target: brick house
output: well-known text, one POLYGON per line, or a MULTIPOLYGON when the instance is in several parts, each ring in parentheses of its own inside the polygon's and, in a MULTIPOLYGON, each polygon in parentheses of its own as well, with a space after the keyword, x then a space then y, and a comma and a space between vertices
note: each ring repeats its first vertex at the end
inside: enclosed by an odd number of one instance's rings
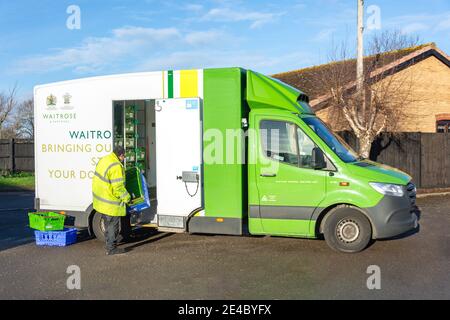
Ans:
MULTIPOLYGON (((396 77, 407 76, 411 77, 413 102, 407 109, 402 111, 405 116, 403 119, 399 119, 398 124, 393 131, 404 132, 450 132, 450 57, 438 48, 434 43, 430 43, 383 54, 383 63, 372 73, 388 75, 385 77, 396 77)), ((355 85, 356 74, 356 63, 354 59, 316 66, 273 75, 273 77, 300 89, 310 96, 311 105, 318 116, 329 124, 336 116, 327 103, 329 97, 321 86, 318 76, 332 72, 332 68, 344 67, 354 71, 349 73, 349 78, 345 80, 351 87, 355 85)), ((337 120, 340 124, 338 129, 334 124, 334 129, 341 130, 347 127, 342 118, 337 120)), ((372 63, 377 57, 371 56, 365 58, 365 65, 372 63)), ((386 81, 389 79, 383 79, 379 81, 386 81)))

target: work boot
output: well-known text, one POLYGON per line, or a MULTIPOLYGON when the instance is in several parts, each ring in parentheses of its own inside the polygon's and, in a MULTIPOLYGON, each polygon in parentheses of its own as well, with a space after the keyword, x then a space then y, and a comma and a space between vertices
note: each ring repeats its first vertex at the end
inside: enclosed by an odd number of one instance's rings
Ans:
POLYGON ((118 255, 125 254, 127 251, 125 249, 121 248, 115 248, 107 252, 107 255, 118 255))

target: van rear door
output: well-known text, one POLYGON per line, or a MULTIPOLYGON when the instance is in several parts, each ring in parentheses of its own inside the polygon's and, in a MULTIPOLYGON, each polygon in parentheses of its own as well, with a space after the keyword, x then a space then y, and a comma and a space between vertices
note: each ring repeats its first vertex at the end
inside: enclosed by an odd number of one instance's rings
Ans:
POLYGON ((200 112, 201 102, 199 98, 191 98, 187 99, 172 99, 156 100, 155 110, 156 126, 156 155, 157 207, 158 227, 186 229, 186 218, 195 210, 203 207, 202 200, 201 143, 201 123, 200 112))

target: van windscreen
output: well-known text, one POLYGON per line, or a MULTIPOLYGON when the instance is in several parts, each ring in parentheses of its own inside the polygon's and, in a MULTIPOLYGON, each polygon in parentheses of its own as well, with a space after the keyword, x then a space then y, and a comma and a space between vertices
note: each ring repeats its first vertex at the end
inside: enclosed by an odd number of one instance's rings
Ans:
POLYGON ((303 117, 302 120, 318 135, 337 156, 343 161, 347 163, 357 161, 358 159, 356 152, 341 138, 333 133, 319 118, 315 117, 303 117))

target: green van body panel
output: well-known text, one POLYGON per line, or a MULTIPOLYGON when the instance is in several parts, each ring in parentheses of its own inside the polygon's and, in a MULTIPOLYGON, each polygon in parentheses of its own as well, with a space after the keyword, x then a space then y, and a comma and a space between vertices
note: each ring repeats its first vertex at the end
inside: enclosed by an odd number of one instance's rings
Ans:
POLYGON ((221 69, 204 69, 204 79, 203 140, 204 155, 217 160, 215 163, 205 163, 203 167, 204 187, 204 201, 205 215, 211 217, 243 218, 246 211, 246 191, 244 187, 246 183, 246 167, 242 164, 244 156, 242 143, 239 137, 234 139, 233 150, 234 159, 227 159, 227 143, 222 143, 222 150, 214 150, 220 154, 208 154, 209 150, 212 150, 219 136, 227 137, 227 131, 230 132, 241 129, 241 119, 245 116, 243 84, 243 70, 239 68, 225 68, 221 69))
MULTIPOLYGON (((234 153, 240 158, 231 163, 205 163, 203 167, 204 175, 204 201, 205 215, 204 222, 208 218, 209 229, 217 231, 216 218, 230 219, 219 233, 236 234, 236 221, 242 221, 241 228, 247 222, 249 234, 262 234, 313 238, 317 236, 323 215, 329 209, 341 204, 347 204, 360 208, 372 224, 374 238, 394 235, 411 227, 415 222, 410 216, 411 206, 405 187, 411 180, 410 176, 396 169, 367 160, 346 163, 302 120, 308 117, 316 117, 307 102, 307 97, 300 91, 279 81, 255 72, 238 68, 204 69, 204 105, 203 110, 204 158, 214 141, 205 136, 206 130, 215 130, 221 133, 226 141, 222 151, 225 158, 228 140, 227 129, 240 130, 242 126, 242 118, 248 120, 249 129, 247 143, 242 136, 240 141, 246 144, 234 143, 234 153), (263 153, 259 127, 262 120, 283 121, 292 123, 305 133, 324 154, 330 166, 322 170, 317 170, 279 162, 267 157, 263 153), (370 182, 388 183, 401 185, 405 190, 404 197, 384 196, 370 186, 370 182), (346 182, 344 187, 340 182, 346 182)), ((202 217, 195 216, 198 221, 202 217)))
POLYGON ((276 79, 268 77, 256 72, 248 70, 247 73, 247 77, 246 100, 252 107, 252 109, 260 108, 267 109, 267 108, 280 109, 296 113, 313 114, 313 112, 307 103, 298 103, 298 99, 300 95, 307 96, 300 91, 276 79))

